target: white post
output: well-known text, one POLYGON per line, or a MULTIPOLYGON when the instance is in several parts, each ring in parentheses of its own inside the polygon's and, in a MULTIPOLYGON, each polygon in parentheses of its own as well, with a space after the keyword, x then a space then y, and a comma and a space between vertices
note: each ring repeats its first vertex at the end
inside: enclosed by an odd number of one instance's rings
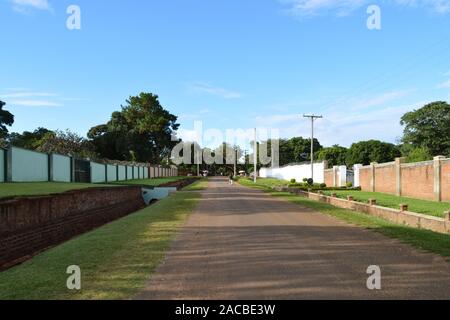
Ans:
POLYGON ((360 170, 362 167, 362 165, 360 164, 355 164, 353 168, 354 170, 354 187, 360 187, 360 170))

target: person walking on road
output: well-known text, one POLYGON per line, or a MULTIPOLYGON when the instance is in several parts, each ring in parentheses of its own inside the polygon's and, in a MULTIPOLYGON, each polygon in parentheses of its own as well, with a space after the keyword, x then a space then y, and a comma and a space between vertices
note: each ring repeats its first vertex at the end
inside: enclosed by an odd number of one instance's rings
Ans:
POLYGON ((233 185, 234 180, 234 176, 231 174, 230 173, 229 180, 230 185, 233 185))

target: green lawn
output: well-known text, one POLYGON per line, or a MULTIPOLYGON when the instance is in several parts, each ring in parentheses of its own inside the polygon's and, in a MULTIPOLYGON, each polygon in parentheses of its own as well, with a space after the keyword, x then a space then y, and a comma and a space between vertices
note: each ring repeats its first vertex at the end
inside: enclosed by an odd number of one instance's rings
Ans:
POLYGON ((265 189, 269 188, 285 186, 289 184, 289 182, 285 180, 276 179, 272 178, 259 178, 258 177, 256 185, 253 180, 254 179, 246 178, 242 178, 238 179, 239 183, 243 184, 243 185, 255 187, 259 189, 265 189))
POLYGON ((67 183, 45 182, 37 182, 35 183, 0 183, 0 198, 16 197, 21 196, 31 196, 46 195, 56 193, 60 193, 72 190, 89 188, 107 186, 107 185, 94 184, 78 183, 67 183))
POLYGON ((438 254, 450 259, 450 235, 441 234, 426 230, 413 228, 393 223, 386 220, 345 209, 335 207, 326 203, 319 202, 306 198, 294 195, 290 193, 279 192, 275 192, 268 187, 261 184, 255 185, 252 183, 244 180, 240 180, 240 184, 262 190, 269 193, 273 196, 279 197, 304 207, 308 207, 323 213, 337 218, 346 222, 379 232, 385 235, 399 240, 420 249, 438 254))
POLYGON ((450 211, 450 203, 446 202, 438 202, 415 199, 404 197, 398 197, 394 195, 379 193, 356 191, 344 191, 329 191, 323 192, 327 195, 330 195, 335 192, 339 198, 346 198, 350 195, 354 197, 355 201, 367 203, 369 199, 373 198, 377 200, 377 205, 398 209, 400 204, 409 204, 409 211, 440 217, 444 217, 444 211, 450 211))
POLYGON ((207 178, 203 178, 199 180, 190 185, 186 186, 188 187, 183 188, 183 191, 199 191, 207 189, 209 183, 207 178))
POLYGON ((153 187, 172 182, 189 178, 193 178, 191 177, 168 177, 166 178, 157 178, 149 179, 131 180, 119 182, 115 182, 112 184, 121 185, 131 185, 148 186, 153 187))
POLYGON ((128 299, 134 296, 145 285, 153 271, 163 260, 166 251, 178 230, 184 223, 188 215, 194 208, 199 198, 200 194, 189 192, 178 192, 170 197, 160 201, 153 205, 133 214, 78 237, 39 255, 24 264, 0 273, 0 300, 9 299, 128 299), (82 290, 78 292, 70 291, 66 288, 67 275, 66 270, 69 265, 77 265, 81 268, 82 280, 82 290))

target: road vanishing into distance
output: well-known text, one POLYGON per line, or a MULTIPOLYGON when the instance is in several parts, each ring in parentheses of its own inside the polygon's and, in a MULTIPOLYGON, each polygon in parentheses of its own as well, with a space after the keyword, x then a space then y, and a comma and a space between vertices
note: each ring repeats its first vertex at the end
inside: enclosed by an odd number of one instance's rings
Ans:
POLYGON ((450 263, 440 256, 424 252, 375 232, 347 224, 336 219, 256 190, 237 185, 230 186, 227 179, 211 178, 208 189, 202 191, 202 197, 198 206, 178 235, 168 252, 164 263, 159 266, 146 287, 135 299, 315 299, 450 299, 450 263), (367 268, 374 264, 381 268, 381 290, 369 290, 366 284, 368 277, 367 268))

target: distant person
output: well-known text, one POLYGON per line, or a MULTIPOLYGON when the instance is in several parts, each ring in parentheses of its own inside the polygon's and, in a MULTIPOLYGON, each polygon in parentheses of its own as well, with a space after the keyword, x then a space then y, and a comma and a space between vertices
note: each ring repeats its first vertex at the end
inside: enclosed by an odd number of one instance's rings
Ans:
POLYGON ((234 179, 233 181, 234 177, 232 174, 229 176, 229 181, 230 185, 233 185, 234 179))

